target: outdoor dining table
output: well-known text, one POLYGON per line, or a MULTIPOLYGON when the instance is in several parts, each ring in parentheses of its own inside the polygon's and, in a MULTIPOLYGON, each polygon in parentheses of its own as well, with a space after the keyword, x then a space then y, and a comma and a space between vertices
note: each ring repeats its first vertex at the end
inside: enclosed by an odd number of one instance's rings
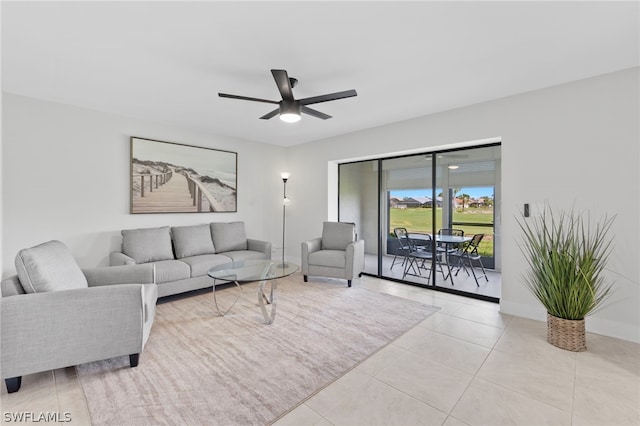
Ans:
POLYGON ((447 266, 448 273, 446 277, 444 277, 445 281, 449 278, 453 286, 454 284, 453 279, 453 275, 451 272, 451 267, 449 259, 449 247, 452 245, 462 244, 472 240, 471 236, 444 235, 436 234, 437 235, 419 233, 409 233, 409 238, 410 238, 416 241, 427 241, 432 238, 438 244, 444 245, 443 253, 445 254, 447 266), (425 238, 429 235, 429 239, 425 238))

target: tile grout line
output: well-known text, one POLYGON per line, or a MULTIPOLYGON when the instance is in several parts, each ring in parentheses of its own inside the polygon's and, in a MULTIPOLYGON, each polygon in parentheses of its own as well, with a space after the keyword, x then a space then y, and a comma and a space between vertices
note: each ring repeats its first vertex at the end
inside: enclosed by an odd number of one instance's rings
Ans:
POLYGON ((513 392, 521 396, 535 401, 563 412, 565 412, 572 416, 573 408, 573 399, 575 395, 575 371, 577 362, 574 363, 574 379, 573 384, 574 388, 574 392, 572 395, 572 403, 569 411, 565 410, 547 402, 526 394, 518 390, 493 381, 482 377, 477 377, 477 373, 481 370, 482 366, 494 351, 498 352, 503 353, 503 352, 495 348, 498 342, 506 330, 506 327, 503 332, 496 342, 478 370, 474 376, 474 380, 476 377, 480 380, 485 381, 508 391, 513 392))
POLYGON ((576 352, 574 355, 575 360, 574 361, 573 378, 572 389, 572 393, 570 409, 570 424, 573 425, 574 419, 575 398, 576 394, 577 369, 578 359, 578 355, 576 352))
MULTIPOLYGON (((478 373, 491 355, 495 349, 495 347, 506 331, 510 324, 510 322, 502 331, 490 349, 489 352, 473 375, 471 379, 463 391, 454 404, 447 418, 452 415, 452 414, 460 402, 467 392, 469 388, 474 381, 474 380, 478 379, 485 380, 478 377, 478 373)), ((481 344, 477 346, 482 346, 481 344)))

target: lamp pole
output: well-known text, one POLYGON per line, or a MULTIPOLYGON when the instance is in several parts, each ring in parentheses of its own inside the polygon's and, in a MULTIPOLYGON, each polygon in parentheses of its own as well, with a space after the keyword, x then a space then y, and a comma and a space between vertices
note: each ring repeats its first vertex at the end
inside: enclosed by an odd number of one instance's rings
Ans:
POLYGON ((291 201, 287 198, 286 191, 286 187, 287 181, 290 175, 291 174, 287 172, 283 172, 281 175, 283 182, 283 214, 282 237, 282 262, 281 266, 283 269, 287 267, 287 265, 285 262, 285 241, 286 219, 286 205, 291 201))

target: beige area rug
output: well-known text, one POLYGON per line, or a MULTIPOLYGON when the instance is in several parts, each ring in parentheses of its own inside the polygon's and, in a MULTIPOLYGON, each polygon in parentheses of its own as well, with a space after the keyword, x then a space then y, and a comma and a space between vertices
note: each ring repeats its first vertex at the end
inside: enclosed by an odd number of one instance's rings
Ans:
POLYGON ((128 356, 77 366, 78 375, 87 400, 93 425, 231 425, 268 424, 342 375, 436 311, 435 307, 357 287, 348 288, 337 281, 304 283, 300 274, 279 281, 277 295, 277 315, 273 324, 265 326, 257 301, 257 283, 245 284, 241 292, 233 288, 225 288, 217 293, 219 303, 229 306, 239 292, 242 298, 225 317, 214 316, 213 298, 210 292, 159 304, 150 338, 141 356, 139 366, 133 369, 128 367, 128 356))

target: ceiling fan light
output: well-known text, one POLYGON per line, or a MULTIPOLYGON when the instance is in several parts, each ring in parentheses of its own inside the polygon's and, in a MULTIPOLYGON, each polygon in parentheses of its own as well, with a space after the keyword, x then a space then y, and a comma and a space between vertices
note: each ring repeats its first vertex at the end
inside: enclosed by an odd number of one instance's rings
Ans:
POLYGON ((289 123, 293 123, 298 122, 301 118, 300 114, 295 113, 291 112, 284 112, 286 113, 281 113, 279 116, 282 121, 289 123))
POLYGON ((301 107, 298 103, 294 101, 295 102, 289 103, 282 102, 279 107, 280 111, 280 115, 279 116, 282 121, 289 123, 295 123, 301 119, 301 107))

